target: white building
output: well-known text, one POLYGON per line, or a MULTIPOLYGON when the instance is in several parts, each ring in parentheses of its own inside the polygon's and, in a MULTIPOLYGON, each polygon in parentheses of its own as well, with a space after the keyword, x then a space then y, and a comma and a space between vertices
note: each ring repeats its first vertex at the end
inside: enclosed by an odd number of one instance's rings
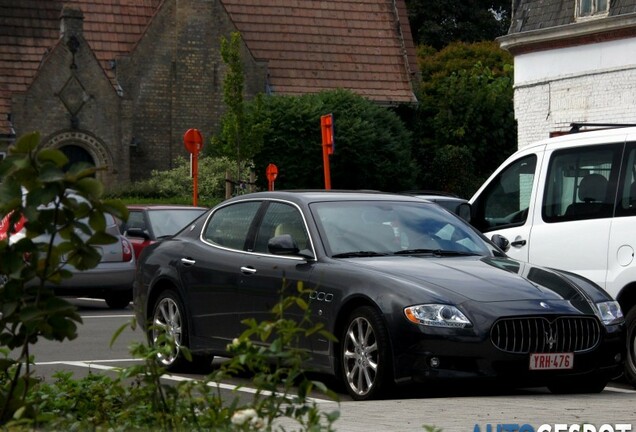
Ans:
POLYGON ((560 132, 568 131, 572 122, 603 123, 623 123, 636 124, 636 0, 513 0, 511 25, 508 35, 499 38, 500 46, 514 55, 514 105, 518 126, 518 144, 520 148, 532 142, 560 132))

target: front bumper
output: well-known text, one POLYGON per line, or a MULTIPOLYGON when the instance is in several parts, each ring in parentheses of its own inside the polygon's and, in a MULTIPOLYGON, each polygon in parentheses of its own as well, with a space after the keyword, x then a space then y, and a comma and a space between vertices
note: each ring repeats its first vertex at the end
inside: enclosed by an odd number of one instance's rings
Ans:
POLYGON ((536 387, 548 385, 556 380, 571 377, 592 375, 605 377, 609 380, 622 374, 625 351, 625 330, 623 324, 604 328, 600 342, 591 350, 574 354, 574 360, 572 369, 548 370, 530 370, 530 353, 507 353, 496 348, 490 340, 490 334, 477 335, 468 330, 462 330, 459 335, 448 329, 425 329, 414 327, 396 339, 394 371, 396 382, 426 382, 459 379, 497 379, 516 387, 536 387))

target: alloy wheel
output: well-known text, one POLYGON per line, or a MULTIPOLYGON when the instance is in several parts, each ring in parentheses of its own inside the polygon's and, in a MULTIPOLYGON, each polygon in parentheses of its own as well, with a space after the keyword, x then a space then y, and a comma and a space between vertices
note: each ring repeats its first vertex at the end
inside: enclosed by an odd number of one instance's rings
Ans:
POLYGON ((351 321, 347 330, 342 353, 343 357, 343 364, 345 377, 348 385, 353 392, 360 396, 364 396, 371 392, 376 384, 379 364, 379 354, 377 341, 374 329, 371 323, 365 317, 357 317, 351 321))
POLYGON ((178 360, 183 334, 182 316, 178 304, 170 297, 164 297, 156 304, 153 320, 152 337, 153 345, 161 348, 157 356, 160 362, 166 366, 170 366, 178 360))

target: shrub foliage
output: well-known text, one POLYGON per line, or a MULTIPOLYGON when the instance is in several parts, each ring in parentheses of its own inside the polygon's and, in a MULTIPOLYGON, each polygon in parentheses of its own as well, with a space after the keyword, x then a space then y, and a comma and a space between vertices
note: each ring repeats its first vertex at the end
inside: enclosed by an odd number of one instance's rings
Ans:
POLYGON ((420 104, 418 110, 414 153, 420 167, 419 185, 424 188, 442 190, 469 197, 490 173, 517 148, 517 132, 513 106, 513 81, 512 58, 492 41, 473 44, 454 43, 439 51, 420 46, 419 57, 423 78, 419 96, 420 104))
POLYGON ((335 151, 330 161, 332 189, 374 189, 394 191, 412 188, 415 177, 415 167, 411 155, 411 136, 398 116, 390 110, 345 90, 337 90, 295 97, 285 96, 272 96, 263 99, 262 115, 267 117, 266 121, 262 118, 259 123, 269 123, 269 131, 265 134, 262 148, 253 158, 260 188, 266 189, 265 168, 270 163, 275 164, 280 171, 275 185, 276 189, 315 188, 324 188, 324 182, 321 140, 320 117, 331 112, 334 117, 334 131, 335 151))

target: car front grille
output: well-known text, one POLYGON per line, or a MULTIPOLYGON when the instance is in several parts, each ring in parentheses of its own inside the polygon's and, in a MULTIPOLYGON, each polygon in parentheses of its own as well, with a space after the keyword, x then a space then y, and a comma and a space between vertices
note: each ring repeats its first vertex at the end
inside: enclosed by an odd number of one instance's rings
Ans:
POLYGON ((500 319, 493 326, 491 332, 491 341, 499 350, 511 353, 585 352, 594 348, 600 342, 600 327, 598 321, 592 317, 559 317, 552 319, 541 317, 500 319))

